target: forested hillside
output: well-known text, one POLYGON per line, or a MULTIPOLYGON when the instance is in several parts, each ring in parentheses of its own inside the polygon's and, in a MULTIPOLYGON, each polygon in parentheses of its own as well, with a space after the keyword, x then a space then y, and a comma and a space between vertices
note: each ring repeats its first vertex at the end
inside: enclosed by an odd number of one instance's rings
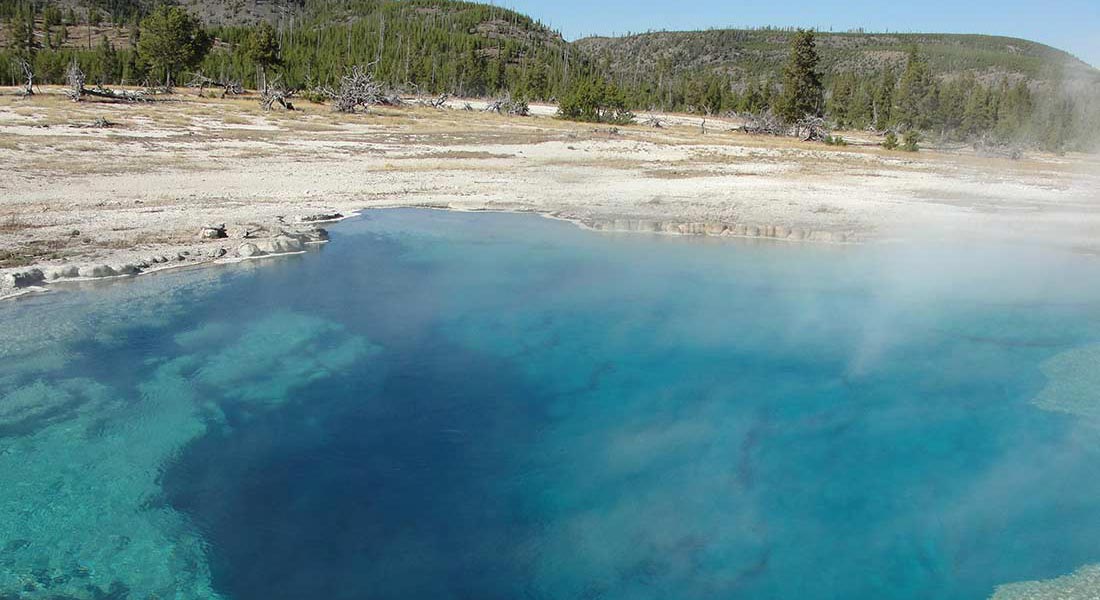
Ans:
MULTIPOLYGON (((574 71, 583 73, 583 58, 560 35, 522 14, 488 5, 447 0, 238 0, 231 2, 186 0, 180 4, 205 21, 209 32, 217 42, 196 69, 216 78, 233 77, 252 87, 257 83, 256 70, 245 45, 257 22, 273 23, 279 48, 278 69, 289 85, 332 82, 350 65, 375 63, 375 76, 393 86, 417 87, 426 92, 448 92, 469 95, 492 95, 508 90, 535 98, 551 98, 574 71)), ((0 39, 0 70, 10 84, 21 74, 9 66, 14 55, 31 56, 39 81, 60 82, 71 59, 78 60, 92 82, 141 84, 148 78, 159 78, 132 48, 140 35, 139 24, 154 4, 143 0, 100 0, 94 4, 73 0, 44 3, 36 0, 0 0, 0 18, 5 22, 0 39)))
MULTIPOLYGON (((69 63, 77 61, 92 84, 140 84, 181 79, 195 72, 256 88, 269 72, 293 89, 334 83, 350 66, 370 64, 376 78, 390 87, 410 91, 478 96, 510 95, 531 100, 568 100, 577 115, 605 114, 604 109, 579 108, 576 101, 599 95, 615 115, 639 108, 717 113, 765 114, 778 108, 793 31, 776 29, 652 33, 615 38, 586 38, 571 44, 539 22, 516 12, 480 3, 443 0, 180 0, 176 3, 201 21, 203 39, 195 60, 177 61, 172 68, 140 51, 143 26, 159 0, 0 0, 0 79, 17 85, 24 75, 18 60, 26 60, 41 83, 62 83, 69 63)), ((1094 149, 1100 127, 1100 72, 1060 50, 1026 40, 980 35, 817 33, 815 45, 822 95, 816 110, 832 127, 921 132, 936 139, 1063 149, 1094 149)))
MULTIPOLYGON (((818 32, 814 38, 826 97, 822 110, 833 126, 845 128, 918 129, 942 139, 975 140, 990 144, 1036 145, 1048 148, 1095 149, 1100 127, 1100 72, 1065 52, 1027 40, 983 35, 831 33, 818 32)), ((601 73, 605 73, 639 105, 663 109, 715 113, 731 111, 757 114, 774 108, 782 91, 784 67, 795 30, 760 29, 649 33, 616 38, 592 37, 575 42, 601 73)))
MULTIPOLYGON (((982 35, 942 34, 893 34, 850 32, 817 32, 816 40, 821 59, 820 67, 825 75, 844 73, 866 74, 879 72, 885 68, 904 68, 910 47, 917 47, 934 71, 944 76, 955 76, 967 73, 987 82, 1006 78, 1012 83, 1021 80, 1044 80, 1052 78, 1051 65, 1060 65, 1067 77, 1100 80, 1100 73, 1067 53, 1052 47, 1022 39, 982 35)), ((721 29, 685 32, 659 32, 619 37, 591 37, 578 40, 575 44, 617 76, 627 80, 649 79, 647 73, 666 78, 677 73, 702 71, 739 78, 764 77, 777 73, 786 60, 793 30, 765 29, 721 29)))

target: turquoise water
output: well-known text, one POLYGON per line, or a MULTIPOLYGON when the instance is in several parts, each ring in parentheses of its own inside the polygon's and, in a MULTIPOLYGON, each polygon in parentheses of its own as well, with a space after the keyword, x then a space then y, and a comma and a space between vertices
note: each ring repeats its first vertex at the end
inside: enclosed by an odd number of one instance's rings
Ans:
POLYGON ((845 247, 597 234, 533 216, 388 210, 337 225, 330 244, 305 255, 143 278, 0 304, 0 598, 413 598, 438 599, 983 598, 1005 583, 1056 577, 1100 560, 1100 430, 1093 395, 1100 384, 1100 269, 1094 260, 1007 248, 845 247))

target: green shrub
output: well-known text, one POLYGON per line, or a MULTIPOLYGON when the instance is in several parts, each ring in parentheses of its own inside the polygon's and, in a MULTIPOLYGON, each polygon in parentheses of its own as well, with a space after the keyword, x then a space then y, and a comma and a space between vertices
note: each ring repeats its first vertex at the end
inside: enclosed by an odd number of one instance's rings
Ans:
POLYGON ((844 138, 840 136, 827 135, 824 139, 824 144, 831 146, 837 146, 839 147, 848 146, 848 142, 844 138))
POLYGON ((920 134, 915 130, 907 130, 904 135, 902 149, 907 152, 915 152, 919 151, 920 134))
POLYGON ((882 147, 888 150, 896 150, 898 147, 898 140, 896 134, 893 132, 888 132, 885 137, 884 141, 882 143, 882 147))
POLYGON ((621 90, 611 84, 599 79, 587 80, 575 80, 559 102, 558 117, 567 120, 619 124, 633 123, 634 115, 627 107, 626 97, 621 90))

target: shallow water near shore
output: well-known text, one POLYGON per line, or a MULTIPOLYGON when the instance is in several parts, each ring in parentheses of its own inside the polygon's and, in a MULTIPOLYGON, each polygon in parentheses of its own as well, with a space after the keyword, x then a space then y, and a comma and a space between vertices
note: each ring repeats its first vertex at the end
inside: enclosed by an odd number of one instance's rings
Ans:
POLYGON ((1100 560, 1100 430, 1095 368, 1100 362, 1100 269, 1093 259, 1007 248, 845 247, 635 235, 601 235, 530 215, 384 209, 333 227, 333 243, 307 255, 143 278, 0 305, 0 573, 0 598, 476 598, 481 599, 988 598, 1001 583, 1057 577, 1100 560))

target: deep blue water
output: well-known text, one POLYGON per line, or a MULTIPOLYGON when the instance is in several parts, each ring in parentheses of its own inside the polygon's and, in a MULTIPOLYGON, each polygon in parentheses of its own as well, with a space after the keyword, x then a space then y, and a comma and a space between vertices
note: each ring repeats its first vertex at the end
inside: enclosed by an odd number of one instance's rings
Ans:
POLYGON ((983 598, 1002 583, 1059 576, 1100 560, 1100 429, 1085 416, 1041 409, 1032 402, 1052 384, 1042 365, 1100 342, 1100 269, 1091 260, 999 248, 834 247, 594 234, 532 216, 391 210, 340 224, 320 251, 270 262, 146 278, 103 289, 79 290, 0 307, 13 322, 67 323, 55 341, 10 351, 0 374, 0 454, 59 464, 117 442, 97 463, 119 461, 110 478, 44 467, 0 477, 7 487, 41 476, 46 494, 0 493, 2 515, 23 515, 0 528, 0 593, 79 597, 145 597, 211 586, 210 594, 239 600, 320 598, 435 599, 983 598), (50 511, 64 502, 87 509, 97 527, 78 530, 50 511), (27 409, 21 399, 44 388, 50 410, 27 409))

